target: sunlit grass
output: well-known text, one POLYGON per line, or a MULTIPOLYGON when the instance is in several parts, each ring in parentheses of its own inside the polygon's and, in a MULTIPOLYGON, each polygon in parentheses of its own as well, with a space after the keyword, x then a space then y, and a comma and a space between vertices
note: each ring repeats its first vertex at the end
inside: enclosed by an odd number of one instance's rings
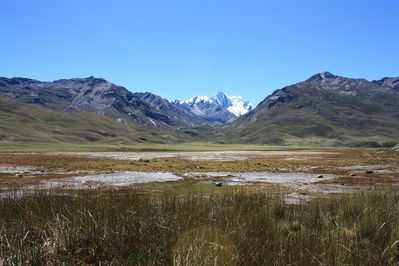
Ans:
POLYGON ((245 151, 290 150, 300 150, 323 149, 339 149, 319 146, 309 146, 293 145, 289 146, 245 144, 220 144, 205 142, 192 142, 168 144, 139 144, 113 143, 109 144, 100 142, 96 143, 86 143, 82 144, 72 143, 51 143, 29 142, 0 142, 0 152, 57 152, 61 151, 68 152, 84 152, 95 151, 99 152, 106 151, 245 151))
POLYGON ((300 205, 285 205, 281 195, 268 192, 249 193, 244 189, 233 191, 177 194, 170 192, 151 194, 126 189, 106 191, 78 191, 65 195, 44 195, 39 193, 16 199, 0 199, 0 257, 3 264, 99 264, 172 265, 202 265, 208 261, 233 262, 242 265, 346 265, 395 265, 399 259, 399 195, 397 191, 368 192, 334 197, 328 200, 300 205))

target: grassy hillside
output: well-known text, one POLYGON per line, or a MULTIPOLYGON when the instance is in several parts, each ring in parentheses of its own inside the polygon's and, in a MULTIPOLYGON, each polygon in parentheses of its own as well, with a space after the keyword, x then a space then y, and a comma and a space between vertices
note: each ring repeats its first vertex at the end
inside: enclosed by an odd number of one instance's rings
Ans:
POLYGON ((183 151, 260 150, 301 149, 319 147, 262 145, 242 144, 233 144, 225 145, 206 142, 194 142, 184 134, 160 129, 126 126, 110 118, 90 113, 79 112, 75 113, 59 112, 31 104, 21 104, 5 98, 0 97, 0 152, 24 152, 33 151, 37 152, 58 151, 183 151))
POLYGON ((242 143, 301 145, 344 146, 361 147, 386 147, 395 146, 399 141, 399 90, 395 87, 391 87, 389 82, 399 83, 399 79, 393 78, 370 82, 362 79, 352 79, 335 76, 329 73, 322 73, 307 80, 276 91, 262 102, 251 112, 239 118, 220 132, 219 138, 225 142, 242 143))
POLYGON ((158 129, 127 126, 107 117, 94 114, 81 112, 77 113, 58 112, 35 105, 17 103, 8 99, 0 97, 0 146, 9 143, 20 145, 25 143, 30 145, 35 143, 58 144, 66 143, 75 144, 96 144, 100 145, 113 144, 122 144, 143 143, 147 142, 156 143, 170 143, 181 142, 187 140, 181 135, 158 129))
POLYGON ((359 113, 351 114, 343 108, 336 107, 336 111, 339 115, 341 109, 343 113, 347 113, 345 120, 359 121, 364 125, 339 125, 324 117, 305 109, 297 110, 289 108, 268 112, 268 114, 258 117, 256 121, 249 121, 242 126, 238 123, 231 125, 220 137, 226 141, 230 141, 234 143, 253 143, 264 144, 297 145, 348 146, 359 147, 378 147, 378 145, 394 146, 399 140, 398 134, 399 130, 397 122, 393 119, 382 114, 375 114, 371 116, 364 115, 359 113))

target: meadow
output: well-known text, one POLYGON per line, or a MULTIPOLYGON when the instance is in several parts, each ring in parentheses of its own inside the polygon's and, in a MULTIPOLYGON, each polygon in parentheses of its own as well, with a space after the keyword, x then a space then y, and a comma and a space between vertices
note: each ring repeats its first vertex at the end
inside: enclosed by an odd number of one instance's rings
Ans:
MULTIPOLYGON (((0 153, 0 166, 35 166, 37 170, 17 174, 0 173, 0 187, 5 196, 0 196, 0 265, 74 265, 78 264, 101 265, 378 265, 399 265, 399 197, 398 184, 399 154, 388 149, 328 149, 321 153, 310 153, 306 150, 302 154, 287 150, 281 154, 272 152, 261 155, 257 153, 244 160, 227 161, 209 160, 190 160, 181 157, 142 159, 137 160, 98 158, 66 153, 0 153), (185 179, 173 182, 139 184, 126 187, 101 186, 95 189, 50 188, 40 189, 34 187, 44 180, 63 179, 92 172, 108 174, 122 171, 187 173, 198 172, 200 179, 185 179), (206 173, 215 171, 248 172, 335 174, 335 179, 321 179, 316 184, 301 185, 299 189, 270 183, 256 183, 233 186, 215 186, 215 180, 206 178, 206 173), (335 186, 349 189, 339 193, 306 191, 307 187, 323 187, 335 186), (293 204, 287 201, 288 192, 311 198, 293 204)), ((215 145, 215 149, 224 149, 228 147, 215 145)), ((237 145, 236 149, 249 148, 237 145)), ((197 149, 207 149, 199 144, 197 149)))

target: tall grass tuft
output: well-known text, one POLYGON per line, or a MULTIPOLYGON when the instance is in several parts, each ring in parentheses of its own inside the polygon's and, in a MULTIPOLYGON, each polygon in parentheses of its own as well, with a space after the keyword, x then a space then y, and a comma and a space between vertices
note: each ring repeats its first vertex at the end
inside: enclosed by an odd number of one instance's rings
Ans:
POLYGON ((33 193, 17 199, 0 199, 0 263, 7 264, 100 264, 167 265, 362 265, 396 265, 399 261, 399 191, 367 192, 338 196, 326 201, 294 205, 285 204, 281 195, 241 191, 205 194, 177 194, 169 193, 150 195, 127 189, 103 191, 78 191, 64 195, 33 193))

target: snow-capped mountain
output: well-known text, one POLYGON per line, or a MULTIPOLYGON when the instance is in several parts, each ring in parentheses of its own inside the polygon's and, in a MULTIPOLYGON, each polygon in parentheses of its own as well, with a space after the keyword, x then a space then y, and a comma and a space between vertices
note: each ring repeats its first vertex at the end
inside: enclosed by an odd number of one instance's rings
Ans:
POLYGON ((232 120, 252 110, 253 108, 252 104, 248 101, 244 101, 241 96, 226 96, 223 92, 219 92, 212 97, 204 96, 198 96, 192 99, 187 100, 183 101, 174 101, 175 106, 195 114, 210 121, 215 121, 224 123, 232 120))
POLYGON ((240 96, 228 96, 223 93, 223 92, 218 92, 214 97, 213 95, 212 100, 217 103, 225 107, 231 113, 238 117, 247 113, 253 109, 253 108, 252 104, 248 101, 244 101, 242 97, 240 96))

